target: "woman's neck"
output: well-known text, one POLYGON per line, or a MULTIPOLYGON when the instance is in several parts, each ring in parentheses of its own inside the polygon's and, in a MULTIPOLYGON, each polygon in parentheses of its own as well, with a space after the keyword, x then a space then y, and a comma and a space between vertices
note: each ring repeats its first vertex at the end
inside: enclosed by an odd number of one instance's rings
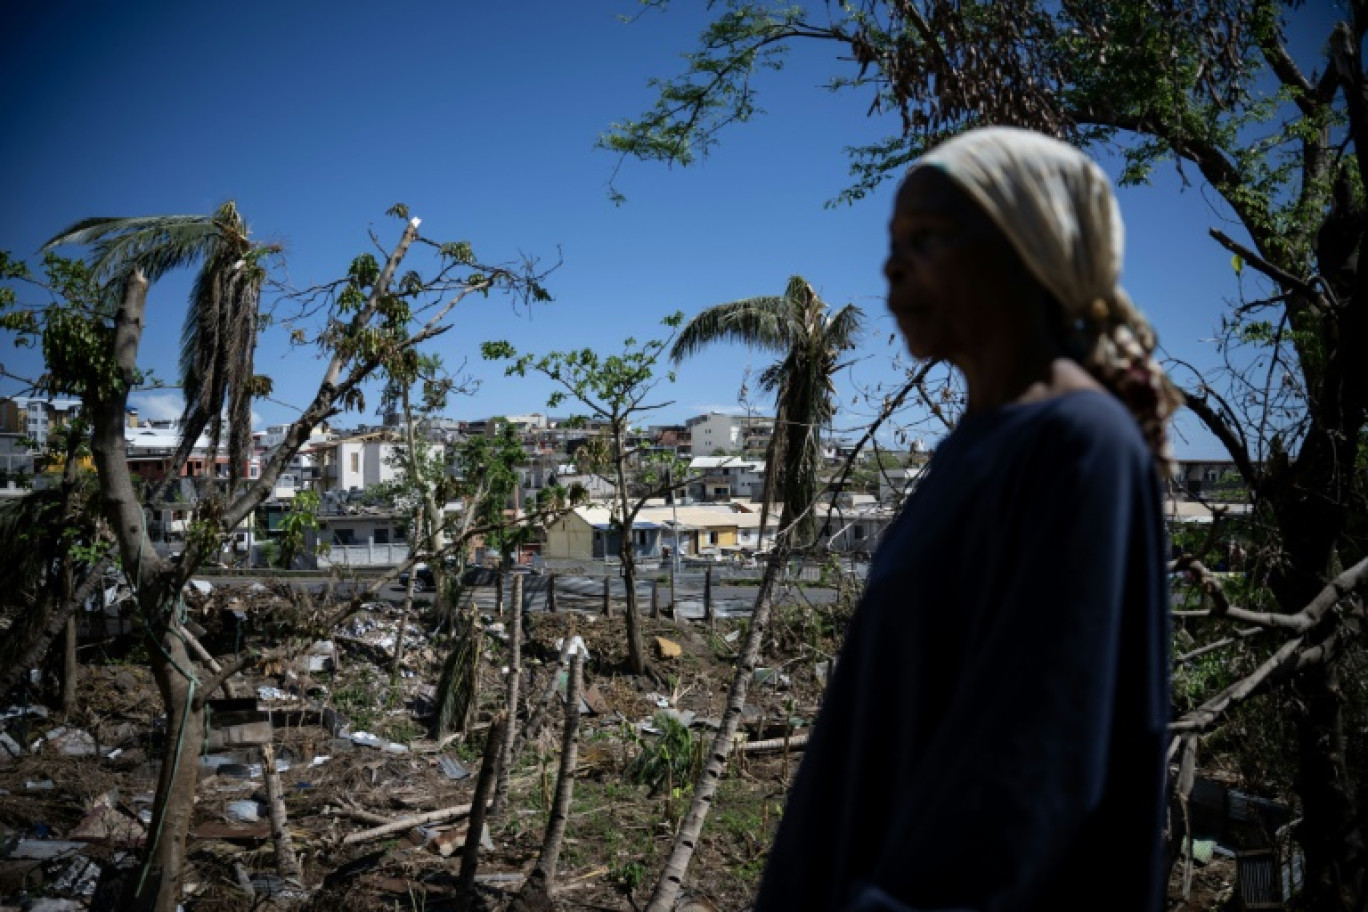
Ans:
POLYGON ((971 414, 1011 404, 1038 401, 1085 389, 1102 390, 1102 385, 1075 361, 1067 357, 1054 345, 1022 345, 1018 341, 995 351, 987 347, 980 350, 981 357, 971 364, 959 365, 966 379, 967 397, 966 413, 971 414))

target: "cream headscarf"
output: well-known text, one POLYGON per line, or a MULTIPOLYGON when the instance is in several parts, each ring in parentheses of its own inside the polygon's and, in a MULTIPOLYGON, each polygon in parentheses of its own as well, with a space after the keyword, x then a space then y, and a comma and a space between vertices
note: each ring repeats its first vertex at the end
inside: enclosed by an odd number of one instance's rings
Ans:
POLYGON ((1183 400, 1152 356, 1156 343, 1151 327, 1120 285, 1125 230, 1108 176, 1090 158, 1072 146, 1042 134, 1009 126, 970 130, 932 149, 912 167, 936 166, 972 197, 1009 240, 1031 273, 1062 307, 1066 334, 1082 343, 1081 364, 1130 407, 1160 461, 1169 460, 1167 420, 1183 400))

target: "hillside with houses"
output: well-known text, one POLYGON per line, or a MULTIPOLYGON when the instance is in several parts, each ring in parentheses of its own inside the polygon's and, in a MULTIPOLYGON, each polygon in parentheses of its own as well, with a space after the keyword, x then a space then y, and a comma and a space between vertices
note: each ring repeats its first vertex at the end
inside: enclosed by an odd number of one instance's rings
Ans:
MULTIPOLYGON (((674 495, 648 499, 633 523, 633 550, 640 561, 748 562, 771 546, 782 519, 778 503, 764 512, 765 450, 773 430, 773 419, 712 412, 675 424, 644 428, 630 443, 640 459, 665 452, 688 465, 674 495)), ((318 526, 295 561, 298 569, 396 566, 409 558, 408 518, 385 493, 388 484, 401 480, 405 438, 397 415, 385 424, 347 428, 317 427, 277 480, 270 498, 245 520, 219 562, 246 568, 266 566, 262 545, 279 536, 279 522, 301 490, 319 495, 318 526)), ((454 454, 463 442, 508 425, 516 431, 524 456, 517 483, 504 508, 515 523, 548 488, 580 486, 589 499, 541 528, 533 540, 520 543, 513 558, 521 564, 546 559, 588 563, 616 561, 619 549, 610 506, 616 487, 606 475, 582 470, 575 453, 605 430, 595 424, 535 413, 474 419, 431 418, 417 425, 425 445, 436 455, 454 454)), ((822 551, 868 556, 931 455, 916 449, 876 459, 869 450, 854 455, 845 440, 823 442, 824 477, 830 491, 819 507, 822 551)), ((79 412, 80 402, 58 398, 14 397, 0 399, 0 496, 16 496, 50 482, 57 467, 42 463, 50 437, 79 412)), ((1174 523, 1209 523, 1213 508, 1239 514, 1249 503, 1232 462, 1217 460, 1175 460, 1166 511, 1174 523)), ((164 501, 145 503, 149 533, 165 554, 178 551, 204 476, 227 477, 226 445, 211 455, 209 441, 202 435, 164 501)), ((143 419, 130 409, 125 432, 129 467, 148 491, 164 480, 181 436, 177 421, 143 419)), ((286 424, 255 431, 252 455, 238 477, 253 480, 285 438, 286 424)), ((467 557, 475 563, 493 560, 477 538, 467 557)), ((442 505, 448 520, 458 517, 466 506, 459 499, 442 505)))

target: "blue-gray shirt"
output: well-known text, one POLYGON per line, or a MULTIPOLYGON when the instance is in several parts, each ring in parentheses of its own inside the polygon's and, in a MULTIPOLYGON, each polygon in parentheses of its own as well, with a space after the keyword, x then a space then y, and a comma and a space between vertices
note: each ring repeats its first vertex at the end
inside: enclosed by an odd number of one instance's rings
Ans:
POLYGON ((755 910, 974 910, 978 912, 1093 910, 1152 912, 1161 908, 1167 870, 1161 846, 1169 692, 1168 595, 1159 479, 1153 459, 1128 411, 1108 393, 1082 391, 969 416, 948 436, 878 550, 767 863, 755 910))

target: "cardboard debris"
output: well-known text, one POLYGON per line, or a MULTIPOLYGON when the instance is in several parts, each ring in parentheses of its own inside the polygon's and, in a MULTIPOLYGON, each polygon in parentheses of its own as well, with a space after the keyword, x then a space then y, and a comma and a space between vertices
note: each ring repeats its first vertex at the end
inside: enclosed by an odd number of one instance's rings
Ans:
POLYGON ((677 643, 664 637, 656 636, 654 640, 658 655, 663 659, 676 658, 682 655, 682 647, 677 643))
POLYGON ((141 821, 115 807, 102 803, 93 808, 68 835, 73 839, 101 842, 124 847, 142 845, 146 837, 146 829, 141 821))
MULTIPOLYGON (((436 834, 434 838, 425 844, 435 852, 443 857, 449 857, 463 849, 469 828, 463 826, 446 830, 436 834)), ((493 842, 487 824, 481 831, 480 845, 482 850, 494 851, 496 847, 493 842)))
POLYGON ((261 821, 254 824, 235 824, 218 821, 208 821, 191 826, 191 836, 197 839, 232 841, 260 841, 270 838, 269 821, 261 821))
POLYGON ((583 692, 582 705, 587 706, 591 714, 598 715, 608 715, 611 710, 606 700, 598 689, 595 683, 583 692))

